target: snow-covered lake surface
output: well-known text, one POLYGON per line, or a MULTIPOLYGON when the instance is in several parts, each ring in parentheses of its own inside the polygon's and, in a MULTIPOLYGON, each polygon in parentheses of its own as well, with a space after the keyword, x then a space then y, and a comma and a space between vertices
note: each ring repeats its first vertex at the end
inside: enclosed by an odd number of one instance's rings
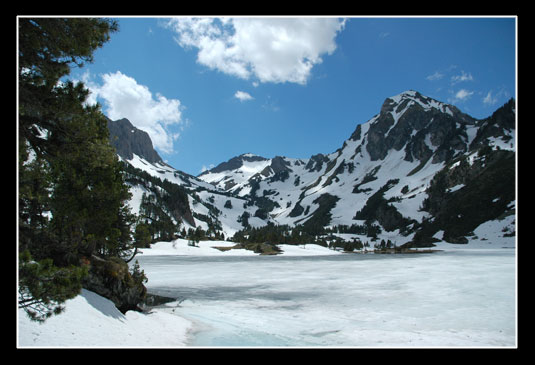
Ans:
POLYGON ((156 243, 137 257, 149 280, 146 286, 151 293, 172 297, 178 300, 152 309, 150 314, 134 312, 120 313, 110 301, 87 290, 65 303, 65 312, 49 319, 43 324, 31 322, 22 310, 18 309, 17 344, 21 347, 238 347, 410 347, 517 347, 516 289, 516 252, 514 238, 488 244, 492 241, 471 242, 467 245, 438 244, 440 252, 420 254, 345 254, 315 245, 295 246, 281 245, 284 254, 277 256, 261 256, 245 250, 220 251, 212 246, 233 246, 231 242, 215 241, 200 242, 198 247, 189 247, 186 240, 156 243))
POLYGON ((181 255, 139 255, 138 259, 149 279, 147 285, 149 292, 179 299, 157 309, 189 320, 193 324, 187 340, 187 346, 215 346, 378 347, 516 347, 516 270, 515 249, 497 248, 493 249, 449 250, 428 254, 381 255, 373 254, 347 254, 321 255, 319 251, 306 256, 210 255, 187 256, 181 255))

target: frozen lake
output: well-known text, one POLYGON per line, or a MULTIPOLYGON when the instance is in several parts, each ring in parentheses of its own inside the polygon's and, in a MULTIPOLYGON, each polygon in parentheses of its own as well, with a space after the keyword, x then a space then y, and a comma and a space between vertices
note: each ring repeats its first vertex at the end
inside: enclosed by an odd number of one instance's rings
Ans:
POLYGON ((487 250, 446 251, 429 254, 364 255, 352 254, 314 256, 136 256, 149 279, 146 285, 149 292, 175 298, 182 302, 169 303, 166 310, 194 322, 196 329, 189 344, 193 346, 270 346, 389 347, 514 347, 516 343, 516 275, 515 249, 491 249, 487 250))

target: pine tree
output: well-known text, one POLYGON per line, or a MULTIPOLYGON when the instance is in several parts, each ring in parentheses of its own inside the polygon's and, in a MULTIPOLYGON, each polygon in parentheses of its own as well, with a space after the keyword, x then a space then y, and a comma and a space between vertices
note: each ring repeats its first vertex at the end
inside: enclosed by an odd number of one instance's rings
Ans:
POLYGON ((134 240, 135 240, 135 246, 139 248, 149 248, 150 246, 151 241, 151 237, 148 225, 143 223, 136 225, 134 240))
POLYGON ((19 160, 18 166, 19 184, 19 307, 24 308, 33 319, 42 320, 61 311, 61 303, 79 294, 83 278, 87 272, 88 258, 94 255, 119 257, 133 247, 130 231, 132 217, 124 204, 129 195, 115 152, 109 144, 106 120, 98 106, 83 105, 89 93, 83 84, 60 80, 68 75, 72 66, 81 66, 86 62, 91 62, 93 52, 108 40, 110 34, 118 29, 116 22, 102 19, 19 18, 18 22, 19 36, 18 42, 19 160))
MULTIPOLYGON (((109 20, 85 18, 81 19, 73 18, 64 19, 58 18, 18 18, 18 25, 19 33, 18 46, 19 52, 18 56, 19 66, 18 72, 19 92, 19 133, 30 145, 36 153, 51 153, 48 148, 46 139, 41 138, 41 130, 59 130, 58 121, 70 117, 68 109, 64 107, 63 102, 74 95, 63 93, 63 88, 58 83, 61 78, 69 74, 71 65, 82 67, 85 62, 92 62, 92 53, 110 39, 110 33, 118 30, 117 23, 109 20)), ((87 90, 85 95, 77 95, 83 98, 80 103, 87 97, 87 90)))
POLYGON ((61 313, 65 309, 61 305, 64 301, 77 295, 81 288, 81 279, 87 274, 87 268, 83 266, 58 267, 54 265, 52 259, 45 259, 38 262, 33 260, 28 250, 24 250, 19 256, 19 307, 24 309, 31 319, 42 322, 52 315, 61 313))
POLYGON ((60 141, 55 141, 55 134, 51 136, 52 143, 57 143, 57 149, 62 152, 49 161, 55 185, 50 204, 52 216, 50 226, 57 236, 57 251, 67 253, 66 257, 55 257, 56 261, 66 264, 73 264, 81 256, 89 257, 95 253, 103 257, 118 256, 126 249, 131 239, 129 227, 133 222, 124 203, 131 196, 121 174, 121 169, 114 151, 108 142, 108 132, 105 119, 99 111, 93 108, 83 108, 64 125, 60 141))

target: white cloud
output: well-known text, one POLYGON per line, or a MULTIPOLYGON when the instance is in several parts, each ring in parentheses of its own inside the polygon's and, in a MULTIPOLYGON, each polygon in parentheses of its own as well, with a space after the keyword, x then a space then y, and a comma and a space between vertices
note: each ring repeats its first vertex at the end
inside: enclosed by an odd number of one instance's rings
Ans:
POLYGON ((287 82, 306 84, 313 66, 322 62, 321 55, 332 54, 336 48, 335 36, 344 28, 345 21, 334 18, 306 18, 226 18, 222 19, 208 18, 175 18, 169 21, 168 26, 176 32, 175 39, 180 46, 187 48, 193 47, 198 48, 197 62, 213 69, 244 79, 256 78, 260 82, 282 83, 287 82))
POLYGON ((243 102, 244 101, 250 100, 254 99, 249 93, 241 91, 235 91, 237 92, 233 96, 243 102))
POLYGON ((471 81, 473 81, 473 75, 472 77, 471 73, 466 73, 463 71, 461 71, 461 75, 456 75, 451 77, 451 81, 452 85, 454 85, 460 82, 471 81))
POLYGON ((448 101, 451 103, 460 102, 468 100, 474 93, 475 92, 464 89, 460 89, 454 96, 453 98, 448 98, 448 101))
POLYGON ((89 75, 84 75, 84 82, 91 92, 87 102, 96 102, 97 98, 104 100, 105 114, 112 120, 126 118, 136 127, 147 132, 151 138, 154 147, 164 153, 173 153, 173 143, 179 136, 178 132, 171 133, 168 126, 181 124, 181 102, 177 99, 169 99, 158 93, 154 96, 147 86, 138 84, 136 80, 118 71, 101 75, 103 83, 99 85, 89 80, 89 75))

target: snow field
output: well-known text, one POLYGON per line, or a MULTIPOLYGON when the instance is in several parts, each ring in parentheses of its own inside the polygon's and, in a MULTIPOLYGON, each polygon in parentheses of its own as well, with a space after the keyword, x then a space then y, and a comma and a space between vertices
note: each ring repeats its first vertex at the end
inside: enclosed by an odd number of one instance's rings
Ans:
MULTIPOLYGON (((188 245, 188 240, 182 239, 178 239, 170 242, 161 241, 151 245, 151 249, 140 249, 141 255, 136 257, 147 256, 163 256, 168 255, 191 256, 257 256, 257 254, 250 250, 240 249, 219 250, 215 247, 231 247, 236 245, 236 242, 222 241, 201 241, 194 247, 188 245)), ((299 245, 277 245, 284 251, 279 255, 290 256, 328 255, 337 254, 341 252, 331 250, 325 247, 313 244, 299 245)))
POLYGON ((22 310, 18 309, 18 347, 140 347, 225 346, 360 347, 514 347, 516 342, 516 262, 515 237, 500 238, 503 234, 501 227, 514 227, 514 215, 500 221, 484 224, 474 231, 478 238, 465 245, 439 243, 436 248, 444 251, 431 254, 398 255, 344 254, 316 245, 280 245, 284 253, 276 256, 260 256, 251 251, 240 249, 221 251, 213 247, 231 247, 235 243, 224 241, 200 241, 197 247, 188 246, 187 240, 179 239, 172 242, 158 242, 137 257, 149 280, 146 285, 151 293, 174 297, 178 300, 154 309, 149 315, 136 312, 120 313, 110 301, 87 290, 66 303, 66 311, 42 324, 30 321, 22 310))
POLYGON ((99 348, 122 347, 172 347, 183 346, 187 343, 189 332, 192 328, 192 323, 184 318, 156 309, 151 314, 143 314, 138 312, 130 311, 123 315, 112 302, 90 291, 83 289, 80 295, 66 302, 65 310, 62 314, 51 317, 42 324, 30 320, 22 309, 18 309, 18 347, 68 347, 99 348))
POLYGON ((446 251, 432 254, 397 255, 373 255, 341 254, 333 256, 284 256, 216 257, 156 256, 139 259, 149 279, 148 288, 158 294, 179 298, 180 306, 175 308, 175 313, 193 322, 196 333, 189 345, 217 347, 222 346, 371 347, 512 347, 516 344, 515 259, 514 250, 500 249, 446 251))

